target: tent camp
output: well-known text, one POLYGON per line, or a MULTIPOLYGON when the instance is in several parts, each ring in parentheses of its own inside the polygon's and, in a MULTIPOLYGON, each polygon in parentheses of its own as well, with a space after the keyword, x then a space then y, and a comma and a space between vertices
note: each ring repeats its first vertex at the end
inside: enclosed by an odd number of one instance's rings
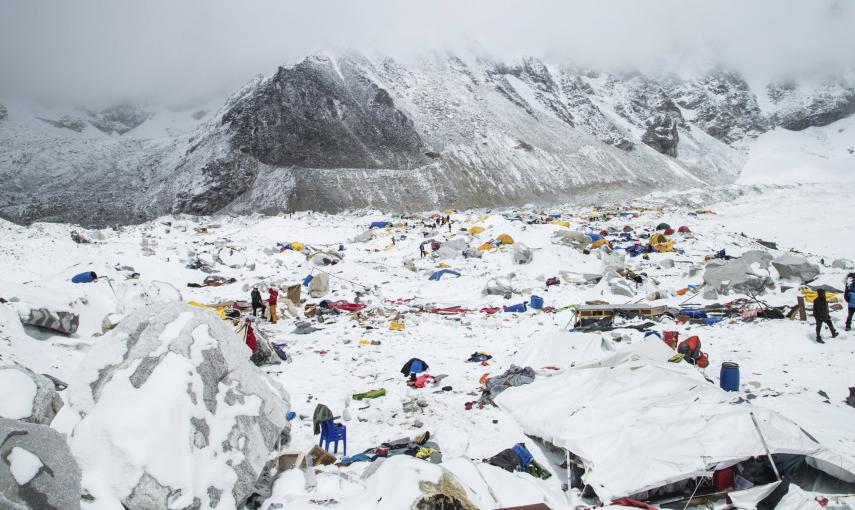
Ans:
POLYGON ((497 238, 498 241, 505 245, 510 245, 514 243, 513 239, 510 235, 506 234, 500 234, 497 238))
POLYGON ((581 481, 592 488, 604 503, 624 497, 646 500, 656 495, 654 491, 674 483, 698 477, 711 477, 715 472, 755 457, 765 458, 766 453, 760 432, 772 454, 803 455, 807 465, 849 483, 855 482, 855 458, 826 449, 797 424, 777 412, 748 403, 708 382, 693 366, 666 362, 674 352, 659 340, 649 339, 595 362, 569 369, 551 378, 539 378, 532 384, 506 391, 496 399, 497 404, 512 414, 527 434, 541 438, 568 452, 585 470, 581 481))

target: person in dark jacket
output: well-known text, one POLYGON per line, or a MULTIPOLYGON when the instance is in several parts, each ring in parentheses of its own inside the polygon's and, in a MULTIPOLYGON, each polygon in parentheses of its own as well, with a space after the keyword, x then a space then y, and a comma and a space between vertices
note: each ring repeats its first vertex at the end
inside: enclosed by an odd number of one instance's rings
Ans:
POLYGON ((257 316, 257 312, 260 308, 263 318, 264 316, 264 312, 266 308, 262 300, 261 292, 256 288, 251 291, 251 304, 253 312, 253 316, 257 316))
POLYGON ((825 343, 821 337, 822 324, 826 324, 829 328, 834 339, 838 334, 834 328, 830 318, 828 303, 826 297, 825 289, 817 289, 817 297, 813 303, 813 315, 816 321, 816 339, 818 343, 825 343))
POLYGON ((845 330, 850 332, 852 319, 855 312, 855 273, 848 273, 845 283, 845 300, 848 306, 848 313, 845 325, 845 330))

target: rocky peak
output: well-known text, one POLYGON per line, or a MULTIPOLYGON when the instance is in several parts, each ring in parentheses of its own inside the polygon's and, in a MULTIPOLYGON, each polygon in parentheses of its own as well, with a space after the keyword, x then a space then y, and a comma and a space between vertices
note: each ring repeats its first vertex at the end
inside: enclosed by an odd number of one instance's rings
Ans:
POLYGON ((126 104, 121 104, 96 112, 89 111, 89 123, 104 133, 121 135, 135 128, 150 118, 152 113, 134 105, 126 104))

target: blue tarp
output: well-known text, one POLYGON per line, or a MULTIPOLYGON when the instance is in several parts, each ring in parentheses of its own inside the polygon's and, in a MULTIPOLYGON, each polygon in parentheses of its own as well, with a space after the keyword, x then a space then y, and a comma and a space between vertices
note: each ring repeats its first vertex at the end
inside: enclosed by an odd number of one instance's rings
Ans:
POLYGON ((313 280, 313 276, 311 275, 309 275, 305 277, 302 283, 303 286, 308 287, 312 280, 313 280))
POLYGON ((524 303, 520 303, 515 305, 505 306, 503 310, 503 311, 509 313, 521 313, 526 311, 526 304, 524 303))
POLYGON ((596 233, 586 233, 585 235, 591 238, 592 242, 594 242, 600 240, 602 236, 600 234, 596 233))
POLYGON ((430 277, 429 280, 435 281, 439 281, 444 275, 449 274, 458 277, 462 275, 458 272, 448 269, 443 269, 433 273, 430 277))
POLYGON ((74 283, 89 283, 97 279, 97 273, 90 271, 80 273, 72 277, 71 281, 74 283))
POLYGON ((388 221, 375 221, 370 224, 370 229, 380 228, 380 229, 388 227, 392 223, 388 221))

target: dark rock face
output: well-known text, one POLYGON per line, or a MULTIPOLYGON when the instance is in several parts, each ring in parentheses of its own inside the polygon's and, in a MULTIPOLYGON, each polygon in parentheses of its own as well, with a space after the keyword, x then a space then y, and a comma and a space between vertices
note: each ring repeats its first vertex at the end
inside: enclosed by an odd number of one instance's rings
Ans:
POLYGON ((1 104, 0 105, 0 121, 4 120, 7 117, 8 113, 8 112, 5 106, 1 104))
POLYGON ((642 138, 642 142, 662 154, 675 158, 677 157, 677 147, 679 140, 677 128, 677 122, 667 115, 659 115, 648 120, 647 124, 647 128, 642 138))
POLYGON ((755 138, 770 128, 757 103, 756 96, 752 93, 744 79, 737 73, 715 70, 694 83, 679 85, 671 89, 671 93, 680 107, 693 111, 695 115, 694 123, 708 134, 729 145, 745 139, 755 138))
POLYGON ((306 60, 291 68, 282 68, 251 95, 242 99, 229 110, 223 118, 233 132, 232 144, 236 150, 251 155, 263 163, 275 166, 298 166, 312 168, 410 168, 426 163, 425 146, 407 115, 396 107, 391 96, 357 69, 342 62, 338 70, 330 60, 316 58, 306 60))
POLYGON ((122 104, 97 112, 90 112, 91 119, 88 121, 99 130, 108 134, 115 133, 120 135, 125 133, 138 126, 150 118, 152 114, 140 108, 127 104, 122 104))
POLYGON ((181 190, 176 194, 175 212, 201 215, 222 209, 254 185, 257 174, 257 163, 250 158, 238 156, 233 160, 213 160, 204 165, 200 170, 203 181, 203 186, 195 191, 181 190))
POLYGON ((86 129, 86 123, 81 119, 69 116, 63 116, 56 120, 38 117, 36 118, 56 128, 68 129, 79 133, 86 129))
POLYGON ((795 83, 785 81, 773 83, 766 87, 766 92, 769 98, 779 109, 772 115, 772 122, 786 129, 798 131, 811 127, 818 127, 827 125, 855 113, 855 84, 851 84, 840 81, 829 80, 821 84, 817 91, 801 91, 795 83))

